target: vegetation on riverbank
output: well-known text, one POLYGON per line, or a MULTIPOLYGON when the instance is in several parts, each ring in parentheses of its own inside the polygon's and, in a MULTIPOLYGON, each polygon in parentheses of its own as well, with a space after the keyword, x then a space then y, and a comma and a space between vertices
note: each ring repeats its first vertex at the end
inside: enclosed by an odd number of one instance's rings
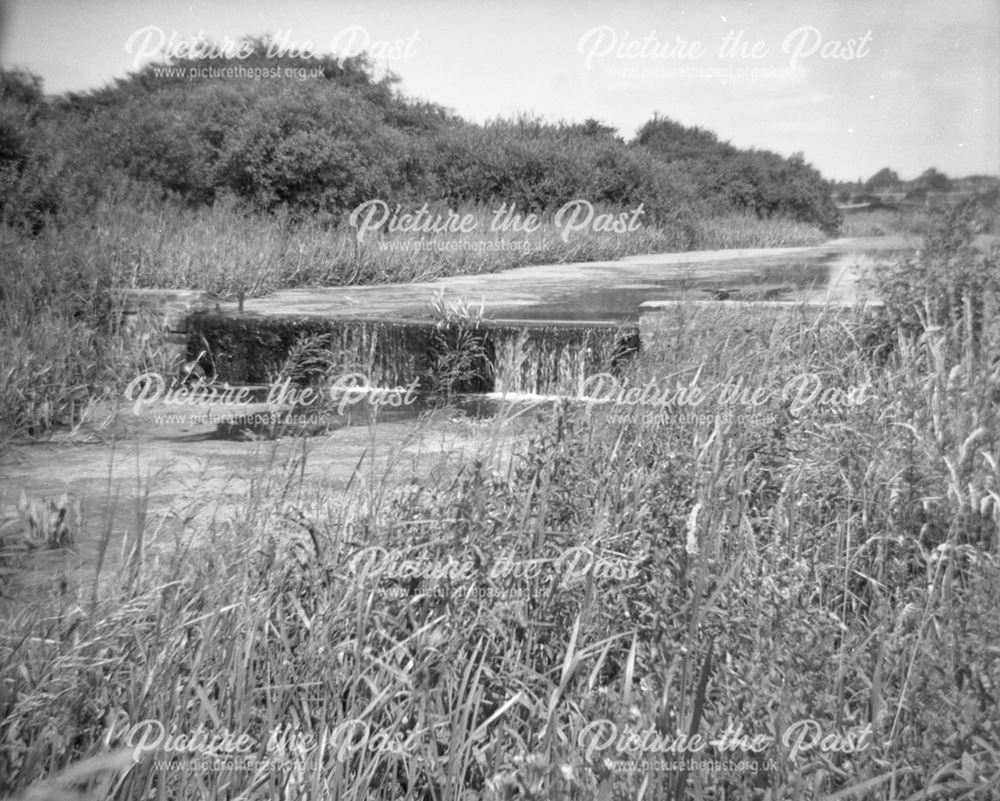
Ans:
MULTIPOLYGON (((932 248, 907 296, 891 290, 895 277, 884 272, 889 318, 789 323, 768 339, 732 331, 726 338, 682 337, 676 349, 648 355, 626 376, 635 383, 722 385, 769 389, 758 404, 732 403, 733 416, 677 406, 651 421, 645 408, 561 406, 541 414, 511 448, 500 419, 485 431, 475 461, 387 487, 361 469, 346 501, 310 484, 299 460, 256 479, 258 488, 228 523, 213 515, 185 523, 176 547, 133 562, 95 596, 68 587, 43 606, 4 619, 0 705, 0 792, 13 792, 74 765, 93 797, 271 798, 465 799, 786 797, 991 799, 1000 791, 1000 621, 1000 471, 995 366, 1000 356, 996 281, 970 284, 932 248), (247 734, 246 757, 274 759, 229 770, 155 742, 156 723, 175 735, 247 734), (832 401, 788 404, 774 390, 807 373, 818 377, 832 401), (373 545, 414 564, 366 572, 361 565, 373 545), (719 738, 729 727, 742 729, 743 745, 723 755, 720 743, 694 750, 692 737, 719 738), (143 722, 147 740, 137 759, 129 728, 143 722)), ((970 232, 958 216, 938 240, 966 256, 970 232)), ((996 275, 996 250, 967 267, 972 275, 996 275)))
POLYGON ((198 208, 234 196, 250 213, 285 209, 297 218, 310 217, 335 226, 358 205, 377 198, 412 209, 425 203, 451 207, 515 205, 521 214, 551 212, 578 198, 623 212, 644 205, 647 226, 668 228, 719 215, 747 212, 761 219, 788 218, 834 232, 840 221, 826 182, 799 154, 788 159, 765 151, 742 151, 699 128, 689 128, 655 115, 630 143, 597 121, 555 124, 528 118, 472 124, 437 104, 405 98, 391 75, 379 79, 365 58, 268 58, 268 41, 255 42, 251 56, 237 60, 179 60, 170 65, 153 64, 98 91, 44 102, 37 79, 8 70, 0 81, 0 180, 4 189, 3 219, 34 229, 81 215, 104 198, 109 177, 142 182, 198 208), (287 69, 310 78, 191 78, 208 65, 217 70, 287 69))

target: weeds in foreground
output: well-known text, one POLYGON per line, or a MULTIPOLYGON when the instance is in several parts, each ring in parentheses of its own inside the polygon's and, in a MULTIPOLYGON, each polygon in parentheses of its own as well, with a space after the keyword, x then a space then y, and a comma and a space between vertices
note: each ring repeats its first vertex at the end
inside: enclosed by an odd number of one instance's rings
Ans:
POLYGON ((997 325, 997 300, 1000 296, 1000 248, 996 241, 980 243, 978 236, 986 226, 996 227, 996 210, 992 210, 992 221, 986 210, 971 202, 934 217, 921 251, 876 270, 868 280, 877 296, 885 299, 891 315, 890 322, 910 337, 959 324, 963 326, 962 341, 969 346, 983 339, 994 340, 996 332, 986 332, 983 328, 997 325))
POLYGON ((634 366, 634 381, 689 379, 695 364, 702 384, 783 387, 800 374, 817 375, 828 388, 868 387, 865 403, 790 408, 779 390, 744 417, 709 412, 687 424, 650 423, 642 409, 554 406, 514 433, 496 421, 464 466, 382 486, 358 479, 348 496, 309 495, 307 465, 296 463, 272 479, 262 476, 239 515, 176 551, 147 559, 143 570, 62 619, 25 610, 7 620, 3 640, 3 792, 15 792, 68 766, 129 751, 131 761, 90 788, 108 797, 371 798, 440 799, 513 798, 994 798, 1000 786, 1000 626, 995 615, 1000 575, 1000 505, 995 410, 980 394, 982 347, 965 340, 962 325, 900 337, 889 361, 864 346, 866 321, 820 321, 776 326, 768 339, 732 333, 725 345, 695 336, 634 366), (177 733, 245 733, 256 760, 218 769, 156 741, 157 724, 177 733), (746 737, 726 753, 720 737, 738 726, 746 737), (696 734, 713 744, 692 752, 696 734))
MULTIPOLYGON (((4 619, 0 668, 0 793, 76 777, 91 797, 468 799, 487 798, 994 799, 1000 791, 1000 481, 994 329, 963 304, 944 306, 957 316, 902 325, 847 316, 795 319, 762 332, 698 329, 632 366, 631 381, 770 389, 737 415, 712 402, 681 418, 676 405, 652 421, 642 408, 556 405, 512 420, 501 415, 458 468, 431 470, 401 484, 357 476, 344 494, 312 490, 304 460, 258 476, 237 517, 184 533, 183 547, 148 554, 91 602, 21 610, 4 619), (208 763, 189 738, 244 734, 249 761, 208 763), (804 374, 819 380, 835 402, 804 401, 793 388, 804 374)), ((919 301, 917 309, 936 302, 938 284, 927 284, 919 301)), ((890 321, 902 320, 906 309, 889 307, 890 321)))

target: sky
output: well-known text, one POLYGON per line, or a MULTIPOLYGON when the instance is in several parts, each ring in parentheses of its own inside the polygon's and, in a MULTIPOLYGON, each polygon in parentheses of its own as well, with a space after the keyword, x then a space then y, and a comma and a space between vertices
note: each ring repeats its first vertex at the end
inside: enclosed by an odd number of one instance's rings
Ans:
POLYGON ((241 0, 0 0, 0 65, 27 69, 43 78, 47 94, 95 89, 158 58, 153 49, 181 52, 203 38, 234 43, 246 35, 273 34, 285 47, 344 56, 364 48, 376 56, 377 68, 398 74, 404 94, 438 103, 476 121, 527 113, 553 121, 598 119, 629 139, 655 113, 707 129, 737 146, 767 149, 786 155, 800 152, 829 179, 863 180, 887 165, 908 180, 933 167, 951 176, 1000 173, 1000 0, 719 0, 597 1, 587 0, 241 0))

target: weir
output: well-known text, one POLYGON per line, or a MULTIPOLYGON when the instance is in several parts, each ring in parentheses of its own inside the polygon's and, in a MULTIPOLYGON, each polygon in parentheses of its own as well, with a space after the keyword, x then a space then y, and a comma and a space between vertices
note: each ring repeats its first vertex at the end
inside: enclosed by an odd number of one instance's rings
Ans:
POLYGON ((220 381, 246 385, 271 383, 281 376, 289 375, 303 382, 328 367, 346 372, 363 372, 373 383, 383 386, 394 386, 407 383, 428 370, 427 343, 432 325, 410 321, 350 320, 313 317, 266 317, 208 313, 194 315, 189 322, 188 354, 192 359, 204 352, 200 364, 220 381))
POLYGON ((607 371, 619 372, 639 350, 638 328, 631 326, 553 323, 519 324, 506 323, 493 326, 487 331, 496 372, 493 391, 498 393, 581 396, 584 382, 588 376, 607 371))
MULTIPOLYGON (((640 349, 667 354, 702 338, 722 348, 731 337, 767 341, 785 326, 813 325, 857 312, 859 271, 881 253, 903 245, 884 237, 873 240, 840 240, 813 247, 651 255, 606 262, 535 266, 482 275, 458 276, 416 284, 288 289, 242 303, 216 303, 214 313, 198 308, 186 319, 187 355, 217 380, 242 385, 267 385, 282 377, 304 386, 347 373, 361 373, 375 387, 416 386, 426 394, 448 396, 483 393, 540 396, 580 396, 587 377, 604 372, 619 374, 640 349), (431 302, 437 296, 451 313, 440 319, 431 302), (464 314, 478 303, 485 312, 485 320, 464 314), (454 309, 445 301, 445 290, 455 299, 454 309)), ((858 314, 879 316, 879 305, 872 302, 858 314)))
POLYGON ((325 373, 362 372, 376 387, 406 386, 416 379, 422 391, 490 392, 542 395, 579 395, 585 378, 596 373, 621 370, 639 349, 639 337, 636 325, 521 322, 442 325, 410 320, 385 320, 194 313, 188 322, 188 356, 219 381, 245 385, 272 384, 279 376, 310 384, 325 373))

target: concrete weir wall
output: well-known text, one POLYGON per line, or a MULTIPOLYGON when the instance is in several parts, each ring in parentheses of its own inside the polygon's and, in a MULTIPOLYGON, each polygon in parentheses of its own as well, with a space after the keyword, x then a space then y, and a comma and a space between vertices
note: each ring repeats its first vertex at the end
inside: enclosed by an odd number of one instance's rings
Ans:
POLYGON ((674 301, 647 301, 640 305, 639 338, 641 350, 674 348, 682 337, 686 343, 693 338, 709 338, 717 342, 728 337, 758 336, 764 343, 786 326, 828 322, 860 316, 873 321, 885 311, 880 300, 863 304, 851 304, 826 301, 742 301, 692 300, 674 301))
POLYGON ((473 379, 462 391, 496 391, 539 394, 576 394, 585 377, 626 360, 639 348, 635 326, 585 324, 489 322, 476 327, 469 336, 450 329, 440 329, 431 321, 328 318, 320 316, 234 315, 208 312, 191 315, 188 329, 189 353, 200 351, 207 342, 213 366, 218 379, 233 384, 264 384, 273 381, 294 349, 310 337, 316 337, 342 372, 362 372, 375 386, 404 386, 416 379, 426 390, 459 362, 482 378, 473 379), (474 362, 463 362, 460 341, 473 344, 474 362))
POLYGON ((207 312, 193 314, 189 320, 188 338, 190 355, 195 355, 208 345, 210 364, 219 380, 235 385, 271 383, 282 370, 290 355, 311 338, 328 351, 345 372, 362 372, 377 386, 402 386, 428 370, 428 347, 433 327, 432 323, 397 320, 356 320, 304 315, 299 316, 239 314, 207 312))

